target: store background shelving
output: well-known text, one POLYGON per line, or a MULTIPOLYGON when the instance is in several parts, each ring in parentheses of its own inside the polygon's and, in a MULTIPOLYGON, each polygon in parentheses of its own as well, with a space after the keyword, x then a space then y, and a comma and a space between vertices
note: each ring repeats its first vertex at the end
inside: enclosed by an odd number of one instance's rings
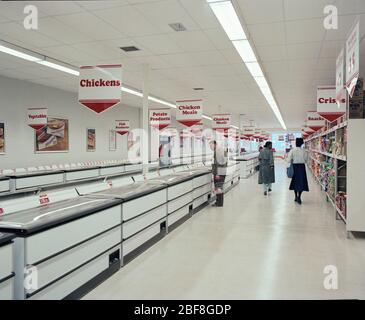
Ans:
POLYGON ((305 144, 309 154, 308 166, 316 181, 321 187, 328 201, 333 206, 337 219, 341 219, 345 222, 347 232, 365 232, 365 213, 363 209, 365 206, 365 198, 362 186, 365 180, 364 160, 363 149, 360 142, 365 132, 365 123, 364 114, 365 106, 362 104, 363 111, 355 113, 349 109, 353 100, 364 100, 363 81, 361 78, 356 87, 354 98, 348 99, 348 113, 333 123, 326 122, 326 126, 306 139, 305 144))

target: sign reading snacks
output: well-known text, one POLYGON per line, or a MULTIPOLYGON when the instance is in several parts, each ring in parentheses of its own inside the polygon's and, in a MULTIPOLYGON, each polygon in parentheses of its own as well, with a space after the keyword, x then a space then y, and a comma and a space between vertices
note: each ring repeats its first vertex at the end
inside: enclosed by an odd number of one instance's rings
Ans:
POLYGON ((118 65, 80 66, 79 89, 79 102, 83 105, 97 113, 100 113, 120 103, 121 99, 122 71, 122 67, 119 63, 118 65))
POLYGON ((360 51, 359 49, 360 45, 360 41, 359 36, 360 36, 359 27, 359 22, 357 22, 351 30, 348 37, 346 41, 346 88, 348 92, 350 97, 352 97, 354 92, 357 81, 359 77, 359 55, 360 51))
POLYGON ((129 133, 130 128, 130 124, 129 120, 116 120, 116 124, 115 129, 116 132, 121 135, 125 135, 125 134, 129 133))
POLYGON ((38 130, 46 126, 48 121, 48 115, 47 117, 48 109, 46 108, 30 108, 29 107, 27 116, 28 120, 28 125, 32 128, 36 130, 38 130))
POLYGON ((177 109, 176 110, 176 121, 188 127, 190 127, 198 123, 202 120, 203 110, 203 100, 199 99, 201 100, 181 100, 176 102, 177 109))
POLYGON ((229 129, 231 124, 231 115, 229 114, 214 114, 212 120, 213 118, 212 126, 213 130, 225 129, 229 129))
POLYGON ((169 109, 150 109, 149 111, 149 115, 150 123, 151 127, 155 128, 159 130, 162 130, 167 127, 171 124, 171 110, 169 109))
POLYGON ((325 126, 325 121, 318 113, 314 111, 311 111, 307 113, 307 127, 308 127, 314 131, 318 131, 319 130, 325 126))
POLYGON ((342 97, 339 104, 337 103, 336 96, 336 87, 330 86, 321 86, 317 88, 317 111, 320 116, 330 122, 332 122, 336 120, 342 116, 346 113, 346 98, 342 97))

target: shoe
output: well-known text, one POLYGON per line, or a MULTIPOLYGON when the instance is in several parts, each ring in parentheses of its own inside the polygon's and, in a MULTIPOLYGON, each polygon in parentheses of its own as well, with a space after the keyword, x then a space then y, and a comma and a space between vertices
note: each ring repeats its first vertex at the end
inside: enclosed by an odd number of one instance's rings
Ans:
POLYGON ((265 190, 264 195, 267 196, 267 192, 265 190))
POLYGON ((299 200, 298 198, 297 203, 301 205, 302 204, 302 200, 300 198, 299 200))
POLYGON ((272 192, 272 189, 267 190, 270 192, 272 192))
POLYGON ((294 201, 297 202, 298 202, 298 198, 296 196, 294 201))

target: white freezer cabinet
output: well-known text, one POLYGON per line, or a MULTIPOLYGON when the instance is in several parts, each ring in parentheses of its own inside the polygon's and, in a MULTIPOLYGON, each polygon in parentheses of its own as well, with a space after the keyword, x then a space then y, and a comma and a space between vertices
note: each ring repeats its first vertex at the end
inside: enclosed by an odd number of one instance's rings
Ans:
POLYGON ((9 192, 10 190, 10 182, 9 178, 5 177, 0 177, 0 194, 4 192, 9 192))
POLYGON ((43 187, 48 185, 59 184, 64 183, 64 171, 38 171, 36 172, 32 172, 16 173, 12 175, 7 175, 10 179, 10 183, 12 190, 20 190, 30 188, 43 187))
POLYGON ((212 174, 213 173, 209 172, 200 176, 194 177, 193 182, 193 210, 195 211, 200 207, 208 203, 211 198, 213 189, 212 180, 212 174))
POLYGON ((238 184, 239 180, 239 167, 237 163, 236 163, 229 165, 227 168, 227 173, 225 179, 224 186, 223 188, 224 192, 228 192, 232 187, 238 184))
POLYGON ((0 300, 10 300, 14 299, 14 279, 15 277, 13 261, 14 257, 14 247, 13 240, 15 236, 13 234, 5 233, 0 233, 0 300))
POLYGON ((22 300, 26 299, 43 300, 75 299, 80 297, 91 289, 93 285, 120 269, 121 254, 122 228, 121 201, 116 199, 90 199, 86 197, 79 197, 74 199, 52 203, 48 205, 29 209, 2 216, 0 220, 0 230, 12 230, 17 236, 14 240, 14 256, 15 280, 14 293, 15 299, 22 300), (29 287, 23 284, 30 283, 29 287))

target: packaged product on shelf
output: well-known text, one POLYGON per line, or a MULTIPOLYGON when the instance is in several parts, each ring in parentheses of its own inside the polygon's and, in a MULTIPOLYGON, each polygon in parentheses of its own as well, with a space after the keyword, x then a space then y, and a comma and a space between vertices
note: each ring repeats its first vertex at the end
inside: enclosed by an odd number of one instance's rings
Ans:
POLYGON ((350 98, 349 103, 349 118, 352 119, 359 119, 364 118, 364 95, 361 95, 363 96, 350 98))

